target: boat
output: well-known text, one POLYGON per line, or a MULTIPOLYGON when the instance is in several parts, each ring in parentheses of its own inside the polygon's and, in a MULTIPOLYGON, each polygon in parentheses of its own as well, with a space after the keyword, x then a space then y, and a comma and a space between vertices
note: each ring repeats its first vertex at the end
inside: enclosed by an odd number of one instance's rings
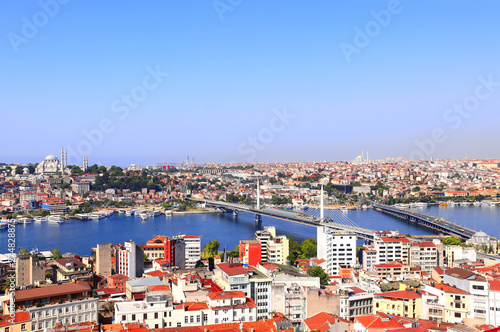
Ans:
POLYGON ((48 215, 47 221, 53 223, 64 223, 64 220, 62 216, 58 215, 50 215, 49 217, 48 215))
POLYGON ((47 221, 47 218, 39 216, 37 216, 33 218, 34 222, 38 222, 47 221))
POLYGON ((362 205, 362 209, 365 210, 368 208, 367 205, 362 205))
POLYGON ((32 220, 28 218, 23 218, 19 221, 22 221, 23 224, 31 224, 32 222, 32 220))
POLYGON ((461 206, 469 206, 470 204, 470 202, 464 201, 465 202, 461 202, 460 205, 461 206))
POLYGON ((439 203, 439 206, 448 206, 448 204, 446 203, 439 203))
POLYGON ((139 216, 142 220, 146 220, 152 217, 152 214, 148 212, 142 212, 144 213, 140 213, 139 216))
POLYGON ((91 213, 90 212, 89 217, 94 220, 99 220, 104 218, 105 216, 105 215, 101 213, 97 213, 97 212, 95 213, 91 213))
POLYGON ((473 206, 481 206, 481 202, 477 201, 475 201, 474 203, 473 201, 473 206))
POLYGON ((133 210, 128 210, 125 212, 126 216, 130 216, 134 215, 135 211, 133 210))
POLYGON ((417 207, 428 207, 428 203, 422 202, 416 202, 415 205, 417 207))
POLYGON ((0 230, 6 229, 8 228, 8 224, 5 222, 0 222, 0 230))
POLYGON ((453 201, 449 201, 448 204, 448 206, 454 207, 458 205, 459 204, 453 201))
POLYGON ((164 214, 166 215, 164 216, 172 216, 172 211, 170 210, 165 210, 164 214))
POLYGON ((161 215, 161 211, 157 210, 154 210, 153 213, 154 218, 155 217, 161 215))

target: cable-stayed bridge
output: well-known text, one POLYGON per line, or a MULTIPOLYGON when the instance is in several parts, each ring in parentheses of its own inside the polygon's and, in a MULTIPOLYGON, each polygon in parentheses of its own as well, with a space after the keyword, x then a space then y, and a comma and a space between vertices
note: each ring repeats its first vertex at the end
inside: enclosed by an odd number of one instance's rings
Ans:
POLYGON ((207 207, 213 207, 227 212, 231 212, 235 215, 244 212, 255 214, 255 222, 261 221, 262 216, 265 216, 279 219, 318 227, 323 226, 340 231, 348 231, 354 233, 360 238, 368 240, 373 240, 375 231, 370 229, 366 229, 359 226, 347 217, 346 213, 340 210, 325 210, 322 203, 320 209, 308 209, 303 212, 266 207, 260 207, 260 195, 258 192, 256 205, 247 205, 227 202, 193 198, 186 198, 188 199, 203 204, 207 207))

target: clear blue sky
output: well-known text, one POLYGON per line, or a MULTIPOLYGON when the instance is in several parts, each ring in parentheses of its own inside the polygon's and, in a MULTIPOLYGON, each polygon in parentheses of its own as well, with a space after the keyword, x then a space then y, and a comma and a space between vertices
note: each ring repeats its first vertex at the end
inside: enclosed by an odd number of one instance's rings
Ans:
POLYGON ((499 157, 500 86, 490 86, 491 93, 480 85, 481 100, 474 98, 481 76, 500 83, 499 3, 492 1, 402 1, 395 7, 389 1, 285 1, 244 0, 233 7, 227 0, 190 2, 186 1, 70 1, 55 8, 52 0, 37 1, 0 1, 0 95, 2 144, 0 162, 38 162, 51 153, 59 156, 61 144, 73 151, 70 162, 80 162, 80 153, 89 150, 89 163, 128 165, 132 163, 150 164, 159 161, 182 161, 188 153, 196 162, 318 160, 348 160, 369 149, 371 159, 390 157, 499 157), (475 110, 464 115, 447 112, 455 103, 471 102, 475 110), (447 137, 420 149, 415 140, 427 142, 438 127, 447 137), (133 91, 141 100, 128 109, 120 99, 133 91), (373 13, 393 9, 389 22, 376 23, 373 13), (83 131, 95 132, 103 121, 107 132, 95 136, 92 144, 83 131), (146 75, 157 68, 169 76, 159 76, 158 83, 146 75), (274 115, 285 110, 294 116, 284 123, 274 115), (369 40, 360 40, 357 31, 370 30, 369 40), (358 49, 348 57, 344 53, 346 44, 358 49), (45 12, 41 3, 53 4, 46 9, 52 16, 45 12), (150 90, 142 88, 144 79, 150 90))

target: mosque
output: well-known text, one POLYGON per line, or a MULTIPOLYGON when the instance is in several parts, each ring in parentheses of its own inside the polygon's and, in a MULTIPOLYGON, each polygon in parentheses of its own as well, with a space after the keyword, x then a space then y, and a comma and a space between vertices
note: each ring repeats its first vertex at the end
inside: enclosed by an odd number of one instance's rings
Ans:
POLYGON ((363 155, 363 151, 362 150, 362 154, 358 156, 352 161, 351 162, 352 165, 360 165, 369 163, 368 151, 367 150, 366 160, 363 155))
MULTIPOLYGON (((54 155, 50 154, 36 167, 35 172, 36 174, 49 175, 53 175, 57 173, 62 174, 70 174, 70 170, 67 166, 67 150, 62 148, 61 149, 61 162, 54 155)), ((86 155, 83 158, 83 170, 85 171, 88 166, 88 161, 86 155)))

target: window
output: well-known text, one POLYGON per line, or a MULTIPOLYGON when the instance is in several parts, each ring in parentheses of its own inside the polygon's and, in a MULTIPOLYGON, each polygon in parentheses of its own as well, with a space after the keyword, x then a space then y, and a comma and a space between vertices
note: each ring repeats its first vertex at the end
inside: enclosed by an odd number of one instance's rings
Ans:
POLYGON ((456 311, 454 315, 455 317, 456 318, 461 318, 461 313, 457 312, 456 311))
POLYGON ((157 319, 158 319, 158 312, 155 312, 154 314, 154 318, 157 319))
POLYGON ((132 316, 131 320, 134 321, 136 320, 136 315, 134 314, 132 314, 132 316))
POLYGON ((177 327, 181 327, 181 323, 179 321, 177 324, 177 327))
POLYGON ((187 324, 189 319, 187 315, 185 318, 185 323, 187 324))

